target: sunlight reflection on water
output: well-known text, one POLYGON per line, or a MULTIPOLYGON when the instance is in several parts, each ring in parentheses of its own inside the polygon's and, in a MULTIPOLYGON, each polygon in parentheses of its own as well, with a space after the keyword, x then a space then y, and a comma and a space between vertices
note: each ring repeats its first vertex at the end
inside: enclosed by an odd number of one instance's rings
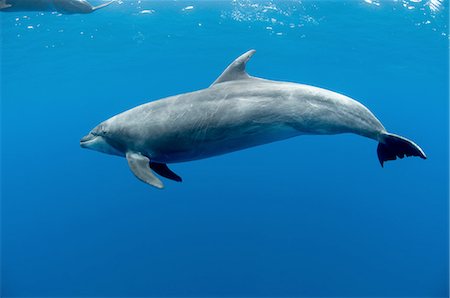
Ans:
MULTIPOLYGON (((320 2, 294 0, 286 1, 236 0, 232 0, 225 6, 220 6, 219 13, 219 19, 247 23, 251 26, 261 26, 269 35, 282 36, 293 34, 301 38, 306 37, 304 29, 313 26, 319 26, 325 17, 320 8, 320 2)), ((427 28, 443 36, 447 36, 448 25, 445 20, 445 0, 396 0, 392 1, 372 0, 359 0, 355 5, 367 6, 376 9, 391 8, 398 11, 403 10, 410 11, 413 24, 420 27, 427 28)), ((73 17, 55 12, 26 12, 21 16, 16 14, 13 19, 17 29, 16 38, 22 38, 27 34, 38 34, 44 32, 56 31, 60 34, 69 34, 72 30, 63 26, 73 17), (49 18, 53 23, 50 27, 49 18)), ((164 6, 157 6, 153 1, 118 1, 116 7, 109 7, 110 14, 128 14, 145 18, 152 18, 161 14, 164 6)), ((196 10, 198 5, 189 3, 180 3, 177 9, 183 17, 192 18, 199 27, 203 27, 203 20, 197 20, 196 10)), ((98 31, 86 32, 79 30, 78 35, 87 37, 91 39, 95 38, 98 31)), ((137 30, 132 38, 140 44, 144 39, 141 31, 137 30)), ((84 23, 85 19, 93 16, 74 16, 80 18, 80 23, 84 23)), ((108 13, 104 10, 103 14, 108 13)))

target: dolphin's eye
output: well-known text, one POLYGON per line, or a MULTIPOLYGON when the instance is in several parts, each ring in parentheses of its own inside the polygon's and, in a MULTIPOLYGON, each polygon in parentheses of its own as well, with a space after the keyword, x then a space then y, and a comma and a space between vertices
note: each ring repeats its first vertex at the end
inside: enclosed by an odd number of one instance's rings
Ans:
POLYGON ((104 125, 99 125, 95 130, 95 132, 96 134, 101 136, 106 134, 106 130, 104 125))
POLYGON ((91 131, 91 134, 95 136, 102 136, 106 134, 106 130, 104 126, 105 125, 100 125, 95 128, 95 129, 91 131))

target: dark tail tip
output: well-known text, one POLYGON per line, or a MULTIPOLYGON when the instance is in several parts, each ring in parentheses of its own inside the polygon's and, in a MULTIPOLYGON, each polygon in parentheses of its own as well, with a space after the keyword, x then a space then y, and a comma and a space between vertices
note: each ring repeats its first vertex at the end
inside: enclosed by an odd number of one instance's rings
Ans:
POLYGON ((377 149, 378 158, 382 167, 383 167, 385 161, 395 160, 398 158, 402 159, 406 156, 417 156, 423 159, 427 158, 425 154, 421 148, 413 142, 403 137, 387 133, 381 134, 380 142, 377 149))
POLYGON ((93 6, 91 12, 93 12, 97 10, 105 7, 108 6, 113 3, 117 1, 115 0, 111 0, 113 1, 110 1, 106 3, 101 4, 97 6, 93 6))

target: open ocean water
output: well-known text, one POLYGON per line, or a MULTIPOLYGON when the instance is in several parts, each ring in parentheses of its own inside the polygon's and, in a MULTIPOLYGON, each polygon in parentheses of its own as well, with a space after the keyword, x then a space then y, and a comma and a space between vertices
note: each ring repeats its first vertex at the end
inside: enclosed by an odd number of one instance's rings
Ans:
POLYGON ((122 296, 169 297, 448 297, 449 291, 449 204, 448 1, 239 1, 121 1, 89 15, 63 15, 53 12, 1 12, 1 297, 122 296), (411 139, 423 148, 429 159, 410 158, 389 162, 381 169, 376 154, 377 142, 354 135, 303 136, 208 159, 171 165, 172 169, 184 178, 182 184, 163 179, 166 187, 162 192, 137 180, 129 170, 125 159, 79 148, 79 139, 97 124, 118 113, 148 101, 208 87, 235 58, 249 49, 258 50, 246 67, 252 76, 309 84, 339 92, 361 101, 380 119, 388 130, 411 139))

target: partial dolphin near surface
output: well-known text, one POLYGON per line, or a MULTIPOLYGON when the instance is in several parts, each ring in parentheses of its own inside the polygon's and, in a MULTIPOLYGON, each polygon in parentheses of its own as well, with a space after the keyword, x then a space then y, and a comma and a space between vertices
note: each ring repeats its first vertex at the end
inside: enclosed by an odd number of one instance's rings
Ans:
POLYGON ((107 6, 111 4, 117 0, 113 0, 96 6, 91 5, 90 3, 85 0, 0 0, 0 11, 4 12, 25 11, 56 11, 60 13, 67 14, 86 14, 91 13, 99 9, 107 6))
POLYGON ((256 51, 250 50, 231 63, 209 88, 189 93, 172 96, 141 105, 117 115, 101 123, 80 141, 81 147, 91 149, 110 154, 126 157, 130 168, 134 175, 142 181, 158 188, 163 188, 163 183, 153 172, 172 180, 181 181, 181 178, 167 167, 168 163, 185 162, 219 155, 301 135, 327 135, 345 133, 353 133, 379 141, 377 152, 381 166, 387 161, 406 156, 418 156, 426 160, 426 155, 418 145, 403 137, 388 133, 378 119, 362 104, 344 95, 316 87, 288 82, 273 81, 249 76, 245 70, 247 62, 256 51))

